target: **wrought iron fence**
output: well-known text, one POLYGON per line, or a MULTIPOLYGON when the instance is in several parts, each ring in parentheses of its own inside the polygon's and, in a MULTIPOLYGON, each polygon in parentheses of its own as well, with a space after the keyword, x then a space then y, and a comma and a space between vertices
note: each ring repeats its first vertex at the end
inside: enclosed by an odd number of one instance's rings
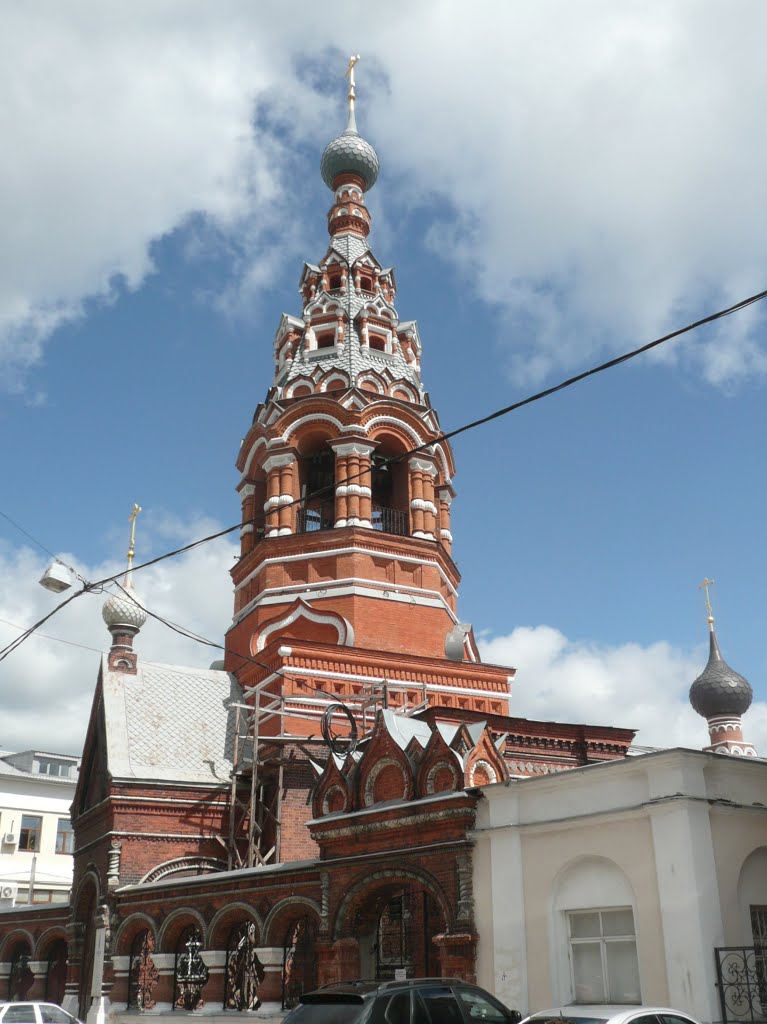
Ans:
POLYGON ((335 523, 334 505, 330 503, 314 507, 299 508, 297 512, 297 533, 303 533, 315 532, 334 528, 335 523))
POLYGON ((715 956, 722 1020, 726 1024, 755 1024, 767 1021, 767 947, 758 946, 716 947, 715 956))
POLYGON ((371 524, 373 529, 386 533, 402 536, 406 536, 408 532, 407 513, 399 510, 380 506, 372 506, 371 524))
MULTIPOLYGON (((306 533, 332 529, 335 525, 335 511, 332 502, 318 506, 297 509, 297 533, 306 533)), ((407 513, 401 510, 375 505, 372 507, 371 524, 373 530, 405 537, 408 533, 408 520, 407 513)))

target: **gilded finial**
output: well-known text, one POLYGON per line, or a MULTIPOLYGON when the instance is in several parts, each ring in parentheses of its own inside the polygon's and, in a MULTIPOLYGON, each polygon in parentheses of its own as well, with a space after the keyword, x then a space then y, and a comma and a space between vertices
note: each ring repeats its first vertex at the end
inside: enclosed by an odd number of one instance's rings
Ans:
POLYGON ((135 501, 129 517, 131 525, 129 548, 127 554, 127 572, 126 577, 129 578, 135 554, 135 533, 136 521, 138 514, 143 510, 135 501))
POLYGON ((347 129, 348 130, 357 132, 355 114, 355 98, 356 100, 355 87, 354 69, 360 58, 360 54, 350 56, 348 66, 344 76, 349 78, 349 90, 348 95, 349 113, 347 129))
POLYGON ((714 620, 712 606, 710 601, 709 588, 716 581, 707 577, 699 585, 699 589, 705 590, 705 599, 708 616, 709 629, 713 631, 714 620))

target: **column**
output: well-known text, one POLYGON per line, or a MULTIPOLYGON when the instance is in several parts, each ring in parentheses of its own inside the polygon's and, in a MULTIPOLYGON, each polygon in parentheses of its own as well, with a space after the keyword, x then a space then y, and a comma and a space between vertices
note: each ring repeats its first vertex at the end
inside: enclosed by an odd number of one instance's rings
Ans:
POLYGON ((293 452, 284 452, 267 456, 263 465, 266 475, 267 497, 264 507, 266 514, 266 526, 265 535, 269 537, 294 533, 294 528, 296 510, 295 506, 286 509, 282 506, 289 505, 294 501, 293 482, 295 475, 292 468, 296 460, 293 452), (284 471, 290 467, 291 472, 287 476, 284 471))
POLYGON ((411 532, 412 536, 431 540, 435 540, 436 520, 437 510, 434 501, 434 479, 437 472, 436 467, 431 460, 414 456, 409 462, 411 485, 411 532))
POLYGON ((717 1020, 721 1014, 715 982, 714 948, 724 944, 719 889, 714 858, 705 778, 701 764, 680 758, 671 764, 662 762, 648 769, 649 798, 659 802, 651 807, 650 814, 666 964, 669 1005, 683 1007, 700 1020, 717 1020))
POLYGON ((336 457, 336 527, 349 526, 371 527, 371 456, 374 446, 368 442, 356 441, 339 441, 332 444, 336 457))
POLYGON ((449 555, 452 549, 452 534, 450 528, 450 524, 451 506, 453 495, 451 487, 443 486, 438 489, 438 497, 439 501, 438 508, 438 533, 437 538, 449 555))
POLYGON ((255 514, 255 484, 247 483, 240 487, 242 506, 242 524, 240 532, 241 546, 241 556, 246 554, 254 547, 255 525, 253 521, 255 514))
POLYGON ((92 1001, 87 1013, 86 1024, 106 1024, 109 1015, 110 1001, 104 993, 104 972, 109 914, 108 907, 102 904, 94 914, 95 936, 92 971, 89 992, 92 1001))

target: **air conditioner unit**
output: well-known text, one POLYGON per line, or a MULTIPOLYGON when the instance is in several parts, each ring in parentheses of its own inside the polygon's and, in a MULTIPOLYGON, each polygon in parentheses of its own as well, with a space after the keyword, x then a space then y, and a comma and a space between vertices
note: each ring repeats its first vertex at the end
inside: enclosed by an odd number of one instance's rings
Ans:
POLYGON ((12 845, 16 845, 18 840, 18 836, 14 833, 10 832, 3 835, 2 840, 3 844, 12 845))
POLYGON ((15 883, 2 883, 0 886, 0 899, 15 899, 18 892, 18 885, 15 883))

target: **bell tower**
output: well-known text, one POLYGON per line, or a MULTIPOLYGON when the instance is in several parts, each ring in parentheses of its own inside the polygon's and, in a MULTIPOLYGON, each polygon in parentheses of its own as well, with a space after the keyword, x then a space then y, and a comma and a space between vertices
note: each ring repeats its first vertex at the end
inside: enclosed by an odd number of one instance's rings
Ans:
POLYGON ((356 131, 354 57, 349 65, 349 115, 346 129, 326 147, 321 159, 321 175, 333 196, 328 216, 329 247, 318 263, 305 263, 300 280, 301 316, 282 315, 274 340, 274 379, 263 403, 259 405, 238 457, 242 506, 241 556, 232 573, 235 586, 234 622, 227 636, 227 666, 246 688, 260 685, 295 702, 303 694, 303 711, 315 707, 319 715, 329 695, 362 699, 371 685, 394 684, 392 703, 451 704, 485 712, 508 713, 509 673, 480 665, 470 629, 458 627, 456 604, 460 576, 451 556, 450 508, 453 497, 453 457, 421 379, 422 346, 416 322, 398 316, 394 270, 379 263, 367 241, 372 222, 364 199, 379 175, 377 151, 356 131))

